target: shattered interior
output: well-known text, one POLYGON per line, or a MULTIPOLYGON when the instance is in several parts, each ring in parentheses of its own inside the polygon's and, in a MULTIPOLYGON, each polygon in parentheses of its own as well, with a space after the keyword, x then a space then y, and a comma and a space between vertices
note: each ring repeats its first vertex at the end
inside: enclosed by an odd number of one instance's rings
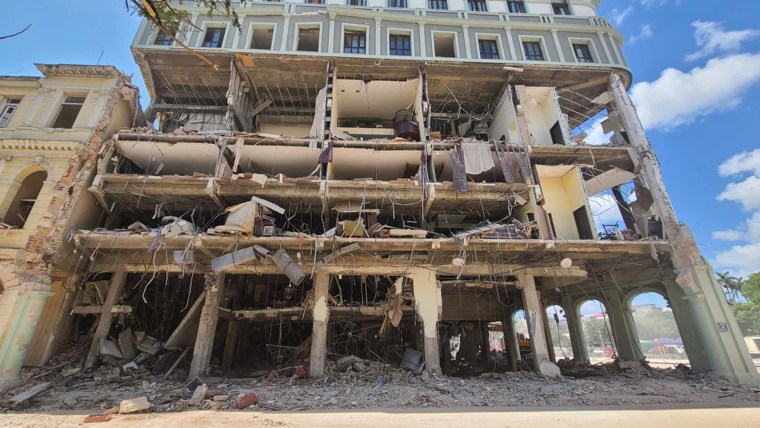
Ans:
MULTIPOLYGON (((573 136, 578 125, 611 105, 597 98, 607 93, 607 71, 537 67, 519 71, 493 64, 479 65, 476 79, 467 65, 300 57, 280 58, 264 54, 212 54, 214 62, 229 65, 218 73, 192 66, 186 53, 143 51, 136 54, 150 74, 154 101, 149 110, 159 129, 125 129, 101 153, 98 173, 90 189, 108 214, 98 229, 77 232, 73 238, 90 273, 127 270, 126 287, 147 298, 134 303, 133 318, 157 296, 167 317, 142 319, 134 328, 163 343, 167 361, 191 365, 190 374, 212 371, 246 377, 275 370, 305 378, 327 360, 348 356, 462 376, 539 366, 547 351, 535 346, 521 354, 512 326, 512 314, 531 301, 533 288, 542 305, 601 289, 606 284, 657 280, 670 254, 635 156, 626 145, 586 146, 573 136), (588 198, 623 185, 635 188, 637 199, 629 206, 625 195, 618 200, 626 224, 613 231, 597 231, 588 198), (415 282, 425 271, 434 273, 432 300, 415 295, 427 289, 415 282), (218 293, 218 305, 195 289, 205 276, 207 293, 218 293), (490 350, 490 335, 499 334, 505 349, 490 350), (189 350, 206 350, 183 363, 189 350), (312 342, 318 333, 325 346, 312 342), (209 325, 203 316, 214 312, 209 325)), ((625 143, 625 130, 617 123, 613 140, 625 143)), ((152 364, 165 372, 160 355, 152 364)))

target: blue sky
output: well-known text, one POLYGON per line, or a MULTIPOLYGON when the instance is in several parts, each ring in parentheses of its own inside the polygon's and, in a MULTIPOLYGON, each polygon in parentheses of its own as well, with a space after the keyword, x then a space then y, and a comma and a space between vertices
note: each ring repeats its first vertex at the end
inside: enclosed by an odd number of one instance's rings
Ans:
MULTIPOLYGON (((599 14, 610 19, 626 38, 624 51, 634 75, 632 94, 663 167, 664 177, 679 219, 690 225, 706 257, 719 270, 730 270, 741 276, 760 270, 760 120, 760 25, 760 2, 749 0, 726 2, 690 0, 602 0, 599 14)), ((0 75, 37 75, 32 63, 95 63, 115 65, 133 78, 143 91, 143 103, 147 104, 143 82, 128 48, 139 24, 139 17, 127 15, 122 0, 37 0, 32 7, 23 2, 7 2, 0 17, 1 32, 10 33, 32 24, 28 32, 18 37, 0 42, 0 75)))

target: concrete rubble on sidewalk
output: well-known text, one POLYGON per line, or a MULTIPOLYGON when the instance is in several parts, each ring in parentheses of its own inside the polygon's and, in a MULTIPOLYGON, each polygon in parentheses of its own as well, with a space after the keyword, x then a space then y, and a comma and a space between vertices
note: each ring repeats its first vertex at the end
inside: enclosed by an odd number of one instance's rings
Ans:
POLYGON ((564 373, 574 376, 549 377, 531 372, 483 373, 478 376, 465 378, 431 375, 424 371, 419 376, 407 370, 353 356, 329 359, 325 376, 320 379, 297 379, 294 371, 289 375, 274 372, 246 378, 200 377, 186 383, 187 369, 179 369, 166 379, 143 369, 128 371, 117 376, 111 376, 112 368, 106 365, 65 376, 61 374, 78 362, 74 349, 64 354, 69 360, 55 360, 57 370, 31 369, 21 373, 27 381, 4 395, 6 400, 20 392, 49 382, 47 389, 27 401, 22 412, 56 412, 73 410, 87 412, 89 421, 106 421, 112 415, 136 412, 173 412, 189 410, 245 410, 292 411, 322 409, 489 407, 598 406, 669 404, 707 404, 714 405, 757 404, 760 400, 760 388, 737 385, 703 372, 695 372, 682 365, 672 369, 631 368, 616 363, 585 366, 566 360, 559 363, 564 373))

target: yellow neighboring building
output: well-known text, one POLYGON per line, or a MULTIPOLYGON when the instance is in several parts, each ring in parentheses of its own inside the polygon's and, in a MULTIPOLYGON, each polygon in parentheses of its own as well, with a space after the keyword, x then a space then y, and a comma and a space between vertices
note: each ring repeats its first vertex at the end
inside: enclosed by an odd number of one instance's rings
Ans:
POLYGON ((102 212, 88 188, 95 173, 96 157, 103 141, 109 139, 119 128, 142 126, 138 92, 129 78, 112 66, 52 65, 36 64, 43 77, 0 76, 0 391, 17 382, 22 364, 40 365, 50 357, 67 326, 68 315, 66 291, 77 287, 79 279, 73 274, 79 258, 66 238, 70 230, 96 226, 102 212))

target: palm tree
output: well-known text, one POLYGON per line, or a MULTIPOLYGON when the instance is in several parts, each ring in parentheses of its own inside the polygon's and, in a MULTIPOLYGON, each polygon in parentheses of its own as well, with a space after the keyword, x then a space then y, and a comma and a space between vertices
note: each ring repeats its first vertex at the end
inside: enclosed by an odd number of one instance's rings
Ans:
POLYGON ((731 276, 727 270, 726 272, 716 274, 718 282, 724 290, 729 304, 734 304, 736 301, 736 297, 742 293, 742 286, 744 282, 744 278, 740 277, 731 276))

